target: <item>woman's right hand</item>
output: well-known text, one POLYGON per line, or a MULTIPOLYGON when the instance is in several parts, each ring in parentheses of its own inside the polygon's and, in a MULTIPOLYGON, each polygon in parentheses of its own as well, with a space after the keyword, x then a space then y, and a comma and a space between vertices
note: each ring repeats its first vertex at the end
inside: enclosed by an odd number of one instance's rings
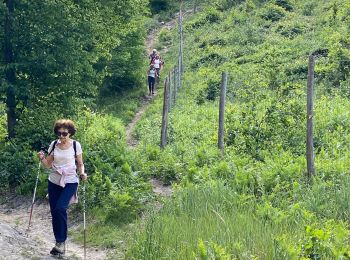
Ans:
POLYGON ((38 158, 41 160, 43 160, 45 157, 45 155, 43 151, 39 151, 37 154, 38 158))

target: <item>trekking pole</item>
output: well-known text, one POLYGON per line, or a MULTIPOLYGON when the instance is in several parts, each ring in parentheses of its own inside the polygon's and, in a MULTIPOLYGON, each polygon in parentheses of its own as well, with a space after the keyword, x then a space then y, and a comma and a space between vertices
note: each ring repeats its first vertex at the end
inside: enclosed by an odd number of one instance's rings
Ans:
POLYGON ((86 185, 84 181, 83 188, 83 224, 84 232, 83 230, 84 234, 84 260, 86 259, 86 185))
POLYGON ((35 186, 33 196, 32 203, 31 207, 29 220, 28 229, 29 230, 31 222, 33 210, 35 199, 36 193, 39 177, 40 169, 41 165, 41 161, 39 161, 38 167, 38 171, 37 173, 35 186))

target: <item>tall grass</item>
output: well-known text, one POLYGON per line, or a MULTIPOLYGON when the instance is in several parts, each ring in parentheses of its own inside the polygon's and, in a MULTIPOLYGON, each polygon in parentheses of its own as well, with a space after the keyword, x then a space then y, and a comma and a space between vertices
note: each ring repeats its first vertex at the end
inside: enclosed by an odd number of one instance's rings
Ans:
MULTIPOLYGON (((237 194, 233 189, 223 185, 221 182, 214 185, 207 185, 202 188, 191 187, 184 190, 175 195, 173 199, 167 203, 158 215, 154 214, 148 221, 144 231, 136 236, 135 243, 127 256, 133 259, 193 259, 200 251, 199 245, 201 240, 204 241, 205 250, 208 255, 214 255, 219 253, 214 250, 215 245, 222 247, 226 254, 232 256, 242 259, 251 259, 256 256, 260 259, 268 259, 276 254, 274 247, 274 234, 282 232, 282 227, 278 225, 270 225, 259 220, 254 215, 254 201, 250 196, 244 197, 237 194)), ((288 232, 295 232, 295 228, 287 227, 288 232)))
MULTIPOLYGON (((235 189, 220 182, 213 182, 197 187, 193 186, 186 188, 175 194, 174 198, 168 201, 159 213, 153 213, 142 230, 137 233, 126 255, 126 259, 266 259, 296 259, 304 256, 306 260, 314 254, 332 259, 335 255, 327 251, 336 250, 340 251, 340 245, 336 244, 339 239, 344 243, 348 242, 350 237, 349 230, 345 228, 349 223, 335 227, 330 227, 328 221, 324 222, 318 211, 319 207, 313 212, 314 203, 333 209, 334 217, 340 217, 339 213, 349 214, 348 202, 343 201, 344 195, 350 192, 350 179, 345 177, 343 185, 339 186, 339 195, 326 203, 320 196, 321 185, 316 184, 313 190, 306 190, 302 193, 291 195, 299 197, 301 203, 292 204, 284 208, 274 207, 263 198, 258 199, 251 195, 240 195, 235 189), (327 232, 338 239, 327 238, 323 241, 309 243, 318 234, 312 233, 312 228, 327 232), (339 229, 346 233, 340 235, 339 229), (318 229, 313 224, 318 223, 318 229), (338 206, 335 202, 341 202, 338 206)), ((322 192, 326 197, 332 193, 332 188, 325 188, 322 192)))

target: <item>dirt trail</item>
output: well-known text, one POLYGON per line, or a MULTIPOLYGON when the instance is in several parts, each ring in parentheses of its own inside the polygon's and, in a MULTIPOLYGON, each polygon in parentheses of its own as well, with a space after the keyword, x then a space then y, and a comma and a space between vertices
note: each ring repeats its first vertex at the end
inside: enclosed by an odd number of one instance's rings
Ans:
MULTIPOLYGON (((31 205, 31 199, 18 197, 13 195, 3 194, 1 196, 4 200, 0 207, 0 259, 8 260, 27 259, 53 259, 49 253, 54 244, 54 238, 51 223, 51 217, 48 202, 47 200, 38 200, 34 206, 32 221, 30 229, 28 231, 29 212, 31 205)), ((84 253, 83 246, 76 244, 68 238, 66 256, 70 259, 84 259, 84 253)), ((106 259, 107 255, 106 251, 94 248, 87 248, 87 259, 106 259)), ((78 232, 77 228, 81 221, 70 218, 69 229, 70 232, 78 232)))
MULTIPOLYGON (((132 149, 133 148, 137 146, 137 141, 133 135, 134 134, 132 134, 137 123, 141 118, 144 113, 147 109, 148 106, 152 100, 154 96, 145 96, 142 98, 142 102, 141 106, 130 123, 128 125, 126 129, 126 140, 128 147, 132 149)), ((148 35, 146 40, 146 44, 147 54, 152 52, 154 45, 156 41, 157 35, 162 28, 166 28, 169 30, 175 28, 176 24, 176 19, 178 18, 176 18, 166 23, 163 23, 160 27, 153 29, 148 35)), ((165 53, 167 51, 167 47, 166 47, 162 50, 160 50, 161 53, 165 53)), ((156 90, 155 95, 156 96, 157 95, 157 91, 156 90)))
MULTIPOLYGON (((133 135, 134 129, 137 123, 141 118, 153 98, 152 96, 144 96, 142 100, 142 104, 138 111, 135 115, 133 119, 128 125, 126 129, 126 140, 128 147, 132 149, 137 146, 137 141, 133 135)), ((165 28, 169 30, 174 29, 176 26, 179 15, 179 13, 177 13, 174 18, 168 22, 162 23, 160 27, 151 30, 147 37, 146 42, 147 55, 152 52, 156 41, 157 36, 160 31, 165 28)), ((183 15, 184 18, 194 12, 192 10, 186 10, 183 15)), ((163 50, 158 50, 162 54, 166 53, 168 50, 168 48, 166 45, 163 50)), ((157 95, 157 90, 154 94, 157 95)))
MULTIPOLYGON (((127 146, 131 149, 135 148, 138 144, 137 139, 133 136, 133 132, 136 125, 148 107, 153 98, 151 95, 151 97, 147 96, 148 97, 143 97, 142 104, 138 111, 132 120, 128 125, 126 129, 126 136, 127 146)), ((165 28, 169 30, 176 28, 177 20, 179 15, 178 12, 175 16, 175 18, 168 22, 164 23, 159 27, 153 30, 149 33, 147 38, 146 43, 148 53, 151 53, 154 48, 157 36, 160 31, 165 28)), ((161 181, 154 178, 151 178, 150 182, 152 186, 154 193, 160 196, 168 197, 172 195, 172 190, 171 186, 166 185, 161 181)), ((158 50, 162 54, 166 53, 169 49, 165 46, 163 50, 158 50)), ((191 10, 184 13, 184 17, 185 16, 191 13, 191 10)))

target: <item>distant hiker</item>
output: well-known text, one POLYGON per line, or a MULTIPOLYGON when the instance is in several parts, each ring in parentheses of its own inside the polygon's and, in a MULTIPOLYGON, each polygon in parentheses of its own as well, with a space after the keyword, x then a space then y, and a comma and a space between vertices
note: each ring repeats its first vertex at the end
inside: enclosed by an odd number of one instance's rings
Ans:
POLYGON ((76 128, 74 124, 71 120, 61 119, 55 122, 53 131, 58 138, 58 140, 52 141, 48 150, 48 155, 46 158, 43 151, 38 152, 38 156, 43 164, 48 168, 51 168, 51 172, 48 178, 48 187, 49 201, 52 218, 52 225, 56 243, 50 252, 50 254, 58 256, 65 254, 65 242, 67 238, 67 209, 70 203, 77 203, 77 191, 79 180, 77 173, 77 166, 79 171, 81 179, 86 182, 87 176, 85 173, 82 155, 82 149, 80 143, 70 138, 76 133, 76 128))
POLYGON ((154 48, 152 52, 149 56, 150 63, 151 65, 153 61, 157 54, 157 50, 155 49, 154 48))
POLYGON ((161 59, 159 54, 157 54, 154 59, 153 58, 152 64, 157 71, 158 77, 160 77, 160 72, 161 68, 164 63, 161 59))
POLYGON ((155 70, 154 65, 150 65, 150 67, 148 71, 147 72, 148 79, 149 95, 154 95, 155 85, 155 80, 157 76, 158 78, 158 73, 156 69, 155 70))

